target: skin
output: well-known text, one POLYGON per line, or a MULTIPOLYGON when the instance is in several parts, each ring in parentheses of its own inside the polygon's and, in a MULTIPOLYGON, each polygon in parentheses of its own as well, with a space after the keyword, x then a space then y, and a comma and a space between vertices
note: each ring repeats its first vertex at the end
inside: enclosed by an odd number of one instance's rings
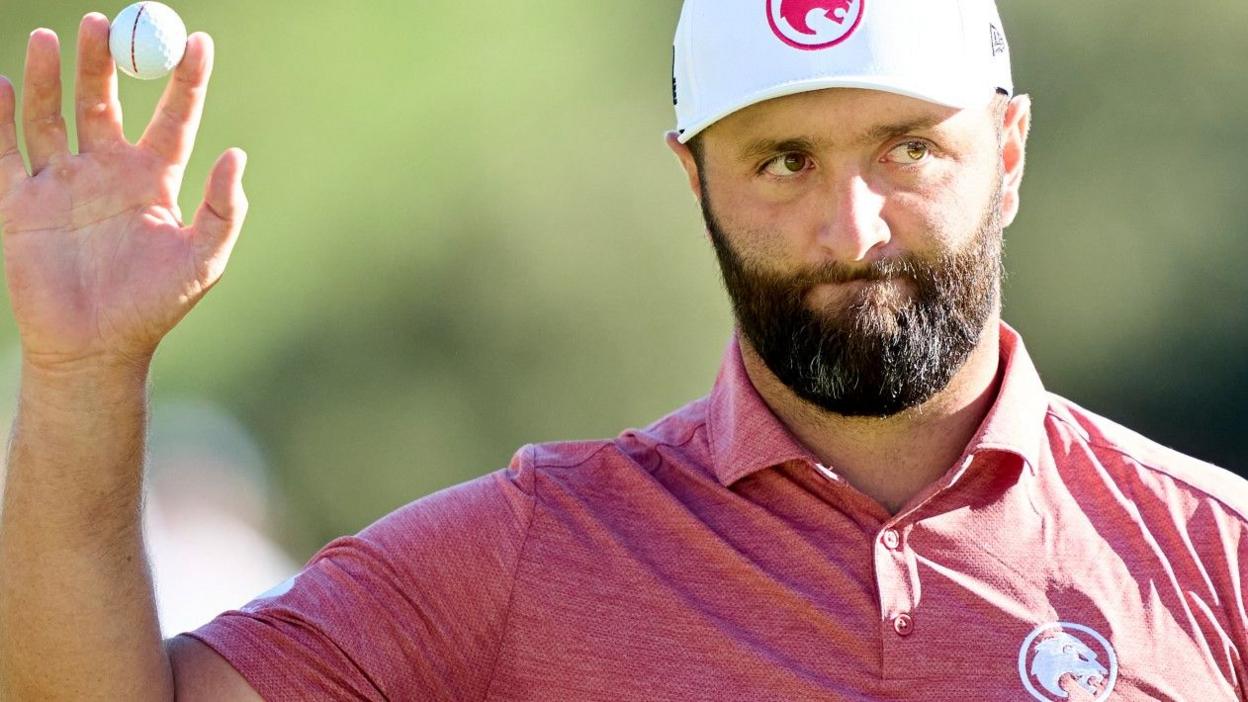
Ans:
POLYGON ((190 35, 186 52, 140 141, 131 145, 124 137, 115 70, 107 45, 109 20, 92 12, 80 24, 75 95, 78 153, 71 153, 61 109, 60 48, 56 33, 38 28, 29 38, 20 115, 30 167, 24 163, 17 139, 15 87, 0 76, 0 222, 7 285, 21 340, 22 360, 18 409, 10 440, 0 520, 0 564, 23 564, 0 570, 0 699, 257 700, 261 699, 216 653, 189 639, 161 640, 140 524, 149 365, 158 343, 220 279, 248 209, 241 182, 246 157, 240 149, 226 150, 212 167, 201 204, 187 223, 176 202, 202 113, 214 48, 206 33, 190 35))
MULTIPOLYGON (((1001 189, 1001 222, 1008 227, 1018 214, 1031 102, 1025 95, 1012 98, 1002 111, 992 106, 959 110, 884 92, 853 89, 828 89, 774 99, 743 109, 712 125, 700 135, 700 159, 670 131, 665 140, 682 165, 695 198, 707 197, 733 248, 745 259, 781 273, 835 261, 851 266, 908 252, 929 254, 963 247, 976 230, 996 188, 1001 189)), ((827 412, 801 399, 775 377, 743 337, 741 346, 745 367, 760 396, 795 437, 891 517, 917 505, 935 481, 957 463, 995 400, 999 367, 999 302, 974 351, 950 383, 928 402, 888 418, 851 418, 827 412)), ((806 298, 813 310, 841 310, 853 296, 865 295, 881 307, 914 294, 906 282, 850 282, 814 287, 806 298)))

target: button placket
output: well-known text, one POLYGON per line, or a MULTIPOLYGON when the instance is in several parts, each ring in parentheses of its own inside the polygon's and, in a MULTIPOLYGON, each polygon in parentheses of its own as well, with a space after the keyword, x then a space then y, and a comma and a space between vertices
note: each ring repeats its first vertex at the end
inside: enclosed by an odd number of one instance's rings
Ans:
MULTIPOLYGON (((889 552, 890 559, 899 564, 899 560, 905 555, 900 552, 901 538, 898 529, 891 527, 884 530, 880 537, 880 541, 889 552)), ((895 634, 903 637, 908 636, 914 631, 913 616, 907 611, 903 611, 892 617, 892 623, 895 634)))
POLYGON ((916 525, 899 523, 898 519, 905 519, 906 515, 899 515, 877 534, 874 544, 877 584, 879 588, 881 609, 880 632, 883 657, 881 673, 886 680, 903 679, 913 674, 914 656, 920 655, 916 648, 916 618, 920 594, 917 576, 912 567, 914 555, 910 550, 910 530, 916 525))

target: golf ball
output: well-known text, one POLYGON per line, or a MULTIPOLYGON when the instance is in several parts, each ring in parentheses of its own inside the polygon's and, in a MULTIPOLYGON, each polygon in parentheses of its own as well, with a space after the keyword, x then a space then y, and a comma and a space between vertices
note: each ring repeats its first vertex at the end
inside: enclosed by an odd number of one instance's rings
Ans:
POLYGON ((155 79, 165 76, 182 60, 186 47, 187 35, 184 23, 173 9, 159 2, 136 2, 122 10, 111 24, 109 40, 110 51, 120 70, 129 75, 141 79, 155 79))

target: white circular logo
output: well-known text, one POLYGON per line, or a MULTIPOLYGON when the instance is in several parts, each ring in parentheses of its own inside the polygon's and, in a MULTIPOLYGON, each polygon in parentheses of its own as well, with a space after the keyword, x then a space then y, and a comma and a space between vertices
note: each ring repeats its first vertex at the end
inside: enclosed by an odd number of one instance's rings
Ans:
POLYGON ((1034 698, 1043 702, 1056 702, 1069 699, 1070 693, 1076 690, 1095 695, 1094 702, 1102 702, 1108 698, 1117 680, 1118 664, 1115 650, 1102 635, 1087 626, 1065 622, 1053 622, 1040 625, 1027 636, 1019 650, 1018 670, 1024 686, 1034 698))
POLYGON ((865 0, 768 0, 768 18, 774 33, 787 44, 799 49, 812 50, 827 48, 840 43, 846 39, 856 30, 862 19, 865 0))

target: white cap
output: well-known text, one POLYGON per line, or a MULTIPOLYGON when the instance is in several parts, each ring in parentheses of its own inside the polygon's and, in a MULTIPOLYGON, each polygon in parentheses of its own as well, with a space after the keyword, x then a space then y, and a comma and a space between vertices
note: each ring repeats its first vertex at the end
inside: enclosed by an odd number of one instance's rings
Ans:
POLYGON ((685 0, 674 42, 673 88, 679 138, 682 144, 713 123, 738 110, 769 99, 819 89, 841 87, 883 90, 959 109, 984 105, 1000 90, 1013 95, 1009 50, 995 0, 685 0))

